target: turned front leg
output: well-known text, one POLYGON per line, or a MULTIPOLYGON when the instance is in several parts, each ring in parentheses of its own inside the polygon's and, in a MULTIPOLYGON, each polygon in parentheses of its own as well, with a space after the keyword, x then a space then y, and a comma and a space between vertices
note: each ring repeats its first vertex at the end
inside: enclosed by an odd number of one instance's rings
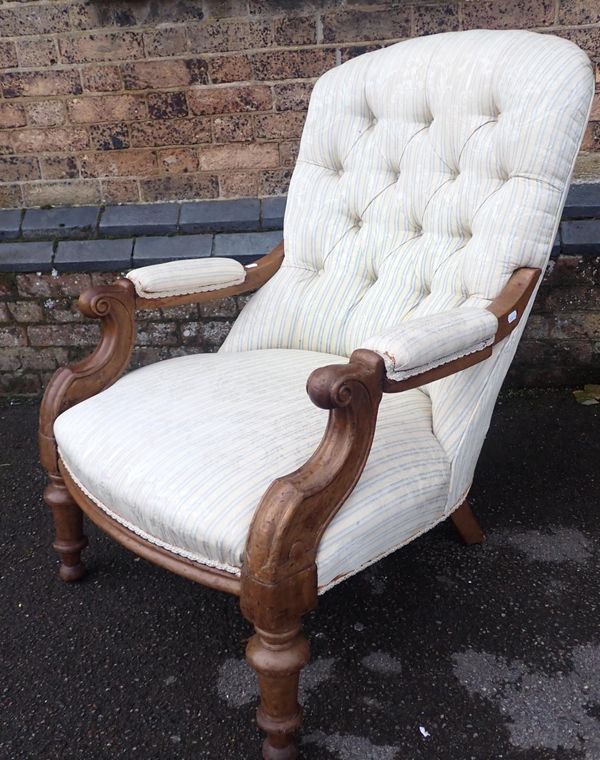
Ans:
POLYGON ((81 553, 88 544, 88 540, 83 531, 83 512, 72 498, 60 476, 50 475, 50 481, 44 491, 44 500, 52 511, 55 533, 55 539, 53 546, 60 559, 59 576, 66 582, 78 581, 84 573, 84 566, 81 560, 81 553))
POLYGON ((257 672, 261 699, 257 714, 257 722, 261 729, 266 732, 267 737, 263 745, 263 760, 296 760, 298 753, 294 736, 302 721, 302 709, 298 702, 298 692, 300 671, 309 661, 310 655, 308 642, 300 633, 300 624, 284 632, 271 632, 256 628, 256 633, 248 643, 246 655, 250 665, 257 672))

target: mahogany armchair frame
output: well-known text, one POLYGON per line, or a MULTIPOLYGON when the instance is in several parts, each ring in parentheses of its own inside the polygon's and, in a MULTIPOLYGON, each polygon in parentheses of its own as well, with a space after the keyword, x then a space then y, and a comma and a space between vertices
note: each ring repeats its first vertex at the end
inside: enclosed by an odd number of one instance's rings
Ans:
MULTIPOLYGON (((93 353, 82 361, 57 370, 47 386, 40 410, 39 435, 41 461, 50 478, 43 495, 54 516, 55 538, 53 545, 60 559, 59 576, 66 581, 78 581, 85 571, 80 556, 88 541, 83 531, 83 513, 107 534, 139 556, 198 583, 239 596, 242 613, 254 626, 256 632, 247 645, 247 660, 258 674, 260 701, 256 721, 267 735, 263 747, 264 760, 292 760, 298 756, 294 738, 303 715, 297 699, 300 670, 309 662, 309 645, 300 632, 302 616, 317 606, 317 552, 323 533, 359 480, 367 460, 375 431, 378 409, 383 393, 401 392, 446 377, 487 359, 493 351, 491 346, 399 382, 387 379, 383 359, 375 352, 362 349, 353 352, 347 364, 331 365, 315 370, 307 380, 307 393, 314 404, 330 413, 321 443, 307 462, 296 471, 275 480, 266 491, 254 515, 247 540, 241 577, 185 559, 146 541, 111 518, 88 497, 71 478, 59 456, 52 429, 59 413, 111 386, 127 368, 135 342, 135 311, 211 300, 253 291, 265 284, 281 266, 284 258, 283 243, 248 269, 244 283, 214 291, 160 298, 137 297, 132 281, 122 278, 112 285, 93 288, 81 294, 78 305, 84 315, 101 320, 101 340, 93 353)), ((504 339, 518 325, 541 274, 540 269, 523 268, 516 271, 498 297, 487 307, 499 319, 494 344, 504 339)), ((450 516, 466 544, 478 543, 485 538, 467 500, 450 516)))

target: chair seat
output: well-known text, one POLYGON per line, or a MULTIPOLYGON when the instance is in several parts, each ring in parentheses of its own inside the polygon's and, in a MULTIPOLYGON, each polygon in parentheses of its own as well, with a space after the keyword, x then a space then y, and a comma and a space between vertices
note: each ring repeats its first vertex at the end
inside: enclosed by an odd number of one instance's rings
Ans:
MULTIPOLYGON (((71 475, 89 497, 113 518, 147 540, 197 562, 239 574, 250 523, 260 499, 271 482, 301 466, 315 450, 325 430, 328 413, 313 406, 305 391, 306 379, 316 367, 348 361, 344 357, 311 351, 289 350, 260 350, 244 352, 194 355, 163 361, 129 373, 108 389, 62 413, 54 425, 60 454, 71 475)), ((450 462, 432 431, 430 397, 417 389, 383 397, 372 451, 361 480, 325 533, 317 556, 320 592, 411 540, 444 517, 450 477, 450 462)))

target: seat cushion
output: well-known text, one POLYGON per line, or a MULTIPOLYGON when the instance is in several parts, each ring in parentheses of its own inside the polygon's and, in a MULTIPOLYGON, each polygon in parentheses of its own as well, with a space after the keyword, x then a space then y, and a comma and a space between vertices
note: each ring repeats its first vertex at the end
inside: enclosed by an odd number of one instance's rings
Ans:
MULTIPOLYGON (((162 362, 131 372, 107 390, 61 414, 54 425, 61 458, 78 484, 102 508, 116 520, 153 543, 192 560, 239 574, 251 519, 269 483, 301 466, 315 450, 325 430, 328 413, 312 405, 305 391, 307 377, 316 367, 348 361, 340 356, 300 350, 259 350, 239 353, 191 355, 162 362)), ((372 452, 359 484, 325 532, 318 554, 319 587, 321 591, 394 550, 443 518, 449 486, 450 466, 444 451, 433 434, 429 396, 417 389, 383 398, 372 452)))

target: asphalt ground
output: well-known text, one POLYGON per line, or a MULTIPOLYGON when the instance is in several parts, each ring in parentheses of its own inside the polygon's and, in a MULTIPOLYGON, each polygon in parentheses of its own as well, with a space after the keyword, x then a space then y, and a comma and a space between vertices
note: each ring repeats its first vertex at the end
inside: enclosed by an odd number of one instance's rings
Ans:
MULTIPOLYGON (((511 393, 500 399, 476 474, 471 500, 489 537, 483 546, 466 548, 448 522, 325 595, 305 624, 314 656, 303 680, 302 695, 306 713, 300 755, 308 760, 600 760, 600 406, 578 406, 569 391, 511 393)), ((36 459, 36 408, 31 403, 0 406, 0 759, 5 760, 252 760, 259 757, 260 736, 253 721, 256 695, 253 676, 243 662, 243 645, 250 633, 234 599, 193 584, 140 560, 89 526, 88 572, 83 582, 70 586, 59 581, 52 549, 50 516, 41 499, 44 478, 36 459)))

